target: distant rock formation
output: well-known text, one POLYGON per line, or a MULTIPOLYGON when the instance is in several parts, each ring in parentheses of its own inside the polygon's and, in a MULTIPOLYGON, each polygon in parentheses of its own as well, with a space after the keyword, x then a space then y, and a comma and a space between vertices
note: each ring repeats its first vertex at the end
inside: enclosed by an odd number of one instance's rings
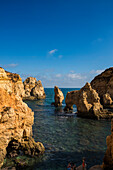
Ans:
POLYGON ((40 99, 44 99, 46 96, 44 90, 44 89, 40 80, 38 81, 35 79, 37 78, 29 77, 24 81, 23 85, 24 83, 25 94, 23 98, 25 100, 31 100, 40 99))
POLYGON ((19 96, 22 97, 24 96, 24 87, 22 81, 22 80, 18 74, 12 73, 6 71, 2 68, 0 66, 0 87, 5 89, 6 91, 7 89, 7 92, 11 93, 13 92, 14 94, 19 96))
POLYGON ((56 107, 63 105, 62 104, 63 99, 64 101, 64 96, 61 90, 56 86, 54 88, 55 95, 54 100, 56 101, 51 104, 54 105, 56 107))
POLYGON ((109 136, 107 136, 106 141, 107 145, 107 149, 104 157, 103 164, 103 169, 106 170, 113 170, 113 118, 111 121, 111 135, 109 136))
POLYGON ((108 94, 109 94, 109 95, 111 99, 109 99, 108 98, 109 102, 107 103, 112 104, 111 100, 112 99, 113 101, 113 67, 112 67, 108 69, 107 69, 99 75, 94 78, 91 82, 91 84, 92 88, 96 90, 99 95, 101 99, 101 102, 104 106, 104 104, 106 105, 105 96, 102 95, 108 94), (104 100, 103 98, 104 96, 104 100))
POLYGON ((77 91, 72 91, 67 93, 65 101, 66 102, 66 106, 64 110, 67 111, 72 110, 73 108, 74 103, 77 107, 77 115, 81 117, 90 118, 98 119, 103 118, 109 118, 113 117, 113 113, 109 112, 108 111, 103 109, 103 107, 100 102, 100 97, 99 97, 97 92, 91 87, 90 83, 86 83, 86 85, 84 87, 77 91))
MULTIPOLYGON (((32 138, 32 127, 34 120, 34 113, 22 100, 22 99, 19 95, 15 95, 14 93, 10 91, 10 93, 6 90, 5 89, 3 85, 2 89, 0 86, 0 168, 3 164, 3 162, 6 155, 10 157, 16 156, 19 152, 21 150, 24 154, 31 155, 39 155, 39 153, 44 152, 44 146, 40 143, 36 143, 32 138)), ((5 74, 6 80, 7 80, 7 77, 5 73, 2 74, 5 74)), ((7 85, 7 81, 6 82, 7 85)))
POLYGON ((107 93, 103 95, 103 104, 104 106, 108 106, 112 104, 113 102, 111 98, 109 93, 107 93))

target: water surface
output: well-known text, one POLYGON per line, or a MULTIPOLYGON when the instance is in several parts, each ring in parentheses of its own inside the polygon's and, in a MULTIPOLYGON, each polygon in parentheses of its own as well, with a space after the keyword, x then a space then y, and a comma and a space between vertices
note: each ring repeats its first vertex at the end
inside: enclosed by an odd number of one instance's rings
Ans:
MULTIPOLYGON (((86 158, 87 166, 88 168, 96 164, 101 164, 106 150, 106 136, 110 134, 110 121, 106 120, 95 120, 79 118, 74 115, 68 116, 64 115, 63 108, 65 107, 65 103, 63 100, 63 106, 59 108, 55 108, 54 106, 51 106, 51 104, 54 100, 54 89, 45 89, 46 95, 46 99, 42 100, 34 101, 26 101, 30 108, 31 107, 35 114, 34 115, 34 119, 33 132, 35 140, 35 141, 39 141, 43 143, 46 149, 45 153, 40 160, 38 164, 35 165, 34 169, 39 170, 45 170, 45 169, 49 170, 66 169, 68 162, 75 162, 77 166, 81 164, 82 158, 84 157, 86 158)), ((68 92, 76 89, 66 89, 64 88, 60 90, 62 90, 64 94, 65 97, 67 93, 68 92)), ((74 106, 74 114, 76 111, 76 106, 74 106)))

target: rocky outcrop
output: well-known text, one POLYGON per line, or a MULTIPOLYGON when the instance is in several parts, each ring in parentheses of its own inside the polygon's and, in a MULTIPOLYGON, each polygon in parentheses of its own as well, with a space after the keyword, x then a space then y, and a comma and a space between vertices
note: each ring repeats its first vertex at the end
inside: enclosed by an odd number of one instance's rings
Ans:
MULTIPOLYGON (((112 67, 108 69, 107 69, 99 75, 94 78, 91 82, 91 84, 92 88, 96 90, 99 95, 101 99, 101 103, 104 105, 105 104, 106 106, 106 102, 104 101, 103 100, 103 95, 108 94, 109 94, 112 100, 113 100, 113 67, 112 67)), ((110 100, 109 102, 111 103, 110 100)))
POLYGON ((54 107, 62 106, 62 101, 64 100, 64 96, 61 90, 56 86, 55 85, 54 90, 55 95, 54 98, 55 102, 52 103, 52 105, 56 106, 54 107))
POLYGON ((107 136, 106 141, 107 145, 107 149, 104 157, 103 164, 103 169, 106 170, 113 170, 113 120, 112 118, 111 125, 111 135, 109 136, 107 136))
POLYGON ((107 93, 103 95, 103 104, 104 106, 108 106, 112 104, 113 102, 111 98, 109 93, 107 93))
POLYGON ((44 90, 44 89, 40 80, 38 81, 35 79, 37 78, 29 77, 24 81, 24 84, 25 94, 23 98, 25 100, 31 100, 40 99, 44 99, 46 96, 44 90))
POLYGON ((8 93, 12 93, 13 92, 14 94, 19 96, 22 97, 24 96, 24 87, 22 81, 22 80, 18 74, 12 73, 6 71, 2 68, 0 66, 0 87, 5 89, 5 91, 6 89, 8 93))
MULTIPOLYGON (((28 107, 26 103, 23 102, 21 97, 17 95, 16 96, 13 92, 5 90, 4 86, 3 85, 1 89, 0 87, 0 168, 3 164, 3 162, 6 155, 9 157, 12 157, 17 155, 20 151, 25 154, 30 155, 38 155, 43 152, 44 152, 44 146, 40 143, 36 143, 32 138, 32 127, 34 120, 34 112, 28 107)), ((3 70, 3 75, 2 73, 1 77, 5 75, 6 79, 6 83, 7 81, 7 77, 6 72, 5 74, 3 70)))
POLYGON ((91 87, 90 83, 86 83, 86 85, 84 87, 77 91, 72 91, 67 93, 65 101, 66 102, 66 106, 64 110, 67 111, 72 110, 73 108, 74 103, 77 107, 77 115, 81 117, 90 118, 98 119, 103 118, 109 118, 113 117, 113 113, 109 112, 108 111, 103 109, 103 107, 100 102, 100 97, 99 97, 97 92, 91 87))

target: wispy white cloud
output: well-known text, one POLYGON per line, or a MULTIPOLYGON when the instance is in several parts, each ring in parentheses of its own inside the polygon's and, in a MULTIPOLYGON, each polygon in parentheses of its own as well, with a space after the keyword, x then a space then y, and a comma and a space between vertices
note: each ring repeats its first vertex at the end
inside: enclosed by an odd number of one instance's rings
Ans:
POLYGON ((100 74, 105 70, 93 70, 89 72, 91 73, 89 74, 100 74))
POLYGON ((56 74, 57 79, 58 78, 62 77, 62 74, 56 74))
POLYGON ((67 77, 73 79, 82 79, 86 77, 82 77, 80 74, 74 73, 71 73, 67 74, 67 77))
POLYGON ((61 59, 63 56, 64 55, 60 55, 57 57, 61 59))
POLYGON ((54 49, 48 52, 50 55, 51 55, 58 51, 57 49, 54 49))
POLYGON ((98 42, 102 42, 104 40, 102 38, 98 38, 97 40, 98 42))
POLYGON ((8 68, 11 67, 15 67, 19 65, 17 64, 12 63, 13 64, 11 64, 4 65, 4 67, 8 68))
POLYGON ((93 39, 92 44, 101 43, 103 40, 103 38, 98 38, 94 40, 93 39))
POLYGON ((75 71, 74 70, 70 70, 70 73, 74 73, 75 71))

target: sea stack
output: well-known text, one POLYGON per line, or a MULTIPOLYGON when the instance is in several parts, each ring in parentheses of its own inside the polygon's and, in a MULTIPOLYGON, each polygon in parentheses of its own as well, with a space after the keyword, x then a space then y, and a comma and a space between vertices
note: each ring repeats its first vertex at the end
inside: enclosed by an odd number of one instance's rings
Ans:
POLYGON ((51 104, 54 105, 55 107, 62 106, 62 101, 64 100, 64 96, 61 90, 56 86, 55 85, 54 90, 55 95, 54 98, 55 102, 51 104))
POLYGON ((68 92, 66 96, 65 103, 66 101, 66 106, 64 110, 67 111, 72 110, 73 108, 74 103, 77 107, 77 116, 86 118, 101 119, 101 118, 105 119, 113 117, 113 113, 103 109, 103 107, 100 102, 100 98, 97 92, 92 88, 90 83, 86 83, 86 85, 82 88, 80 90, 68 92))
POLYGON ((44 90, 44 89, 40 80, 39 81, 35 80, 37 79, 33 77, 29 77, 24 81, 23 85, 24 83, 25 94, 23 98, 25 100, 31 100, 44 99, 46 96, 44 90))

